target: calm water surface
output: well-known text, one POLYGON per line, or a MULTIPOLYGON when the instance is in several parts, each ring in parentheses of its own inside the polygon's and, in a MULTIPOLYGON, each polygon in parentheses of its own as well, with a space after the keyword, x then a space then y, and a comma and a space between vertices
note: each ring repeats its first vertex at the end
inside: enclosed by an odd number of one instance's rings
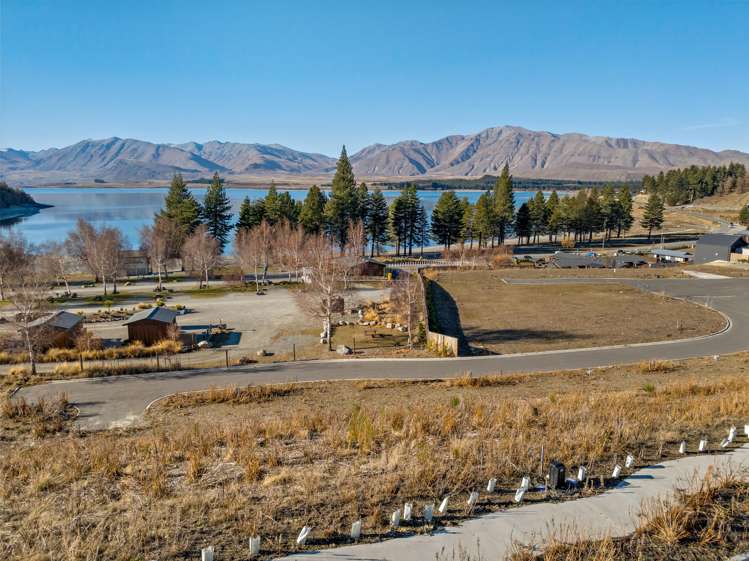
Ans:
MULTIPOLYGON (((0 228, 11 228, 24 235, 30 243, 39 244, 50 241, 63 241, 74 227, 78 218, 83 218, 99 226, 106 225, 120 228, 131 246, 136 247, 139 242, 139 231, 142 226, 150 224, 154 216, 162 207, 168 188, 130 188, 126 187, 86 188, 49 187, 25 189, 37 202, 52 205, 53 208, 43 209, 38 214, 8 223, 0 224, 0 228)), ((246 195, 253 200, 265 197, 268 189, 258 188, 226 188, 232 204, 234 213, 238 213, 239 206, 246 195)), ((418 191, 419 196, 429 215, 442 191, 418 191)), ((518 206, 533 196, 535 192, 515 191, 516 202, 518 206)), ((457 193, 459 197, 466 197, 473 204, 483 191, 463 191, 457 193)), ((288 190, 294 200, 304 200, 307 191, 303 189, 288 190)), ((202 202, 206 189, 194 188, 193 193, 202 202)), ((399 191, 382 191, 388 200, 397 196, 399 191)))

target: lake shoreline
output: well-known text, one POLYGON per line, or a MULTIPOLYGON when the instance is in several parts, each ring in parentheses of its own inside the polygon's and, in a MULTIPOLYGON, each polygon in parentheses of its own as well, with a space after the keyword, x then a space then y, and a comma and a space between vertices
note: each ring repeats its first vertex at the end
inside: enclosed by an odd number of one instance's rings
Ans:
POLYGON ((38 203, 31 205, 22 205, 12 206, 4 208, 0 208, 0 221, 6 221, 32 216, 47 208, 51 208, 54 206, 52 205, 38 203))

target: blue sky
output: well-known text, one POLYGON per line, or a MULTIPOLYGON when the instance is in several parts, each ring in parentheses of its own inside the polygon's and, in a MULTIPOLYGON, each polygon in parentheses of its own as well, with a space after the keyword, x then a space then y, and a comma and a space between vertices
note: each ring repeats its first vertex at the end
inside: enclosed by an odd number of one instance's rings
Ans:
POLYGON ((474 132, 491 126, 511 124, 538 130, 632 137, 724 149, 749 150, 749 1, 561 2, 323 1, 281 2, 160 0, 156 1, 0 0, 0 147, 35 149, 70 144, 84 138, 131 137, 160 142, 223 140, 284 144, 293 148, 335 155, 343 142, 353 151, 373 142, 389 143, 405 139, 433 140, 449 134, 474 132))

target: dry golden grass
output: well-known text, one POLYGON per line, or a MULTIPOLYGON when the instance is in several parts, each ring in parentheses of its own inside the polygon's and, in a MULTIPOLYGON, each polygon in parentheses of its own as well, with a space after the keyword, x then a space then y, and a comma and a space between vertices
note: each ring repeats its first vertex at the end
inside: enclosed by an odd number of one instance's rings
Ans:
MULTIPOLYGON (((168 399, 153 411, 145 429, 39 437, 19 435, 0 440, 0 502, 9 507, 0 510, 0 553, 7 557, 128 560, 135 558, 182 559, 195 557, 198 548, 214 543, 223 558, 241 558, 248 535, 264 536, 264 556, 295 550, 294 539, 303 524, 315 526, 313 548, 341 543, 353 520, 364 519, 364 540, 379 539, 388 533, 388 514, 408 499, 420 507, 453 493, 449 513, 437 524, 451 524, 465 517, 465 496, 496 476, 501 490, 491 498, 483 496, 475 513, 512 506, 512 491, 524 474, 537 474, 540 444, 545 446, 547 459, 557 458, 569 466, 586 465, 593 477, 610 473, 612 464, 632 452, 640 463, 674 454, 682 437, 694 444, 698 435, 707 434, 714 444, 730 424, 742 425, 749 414, 749 388, 745 382, 747 356, 739 355, 719 361, 697 360, 681 364, 677 370, 642 374, 638 366, 594 371, 473 378, 468 374, 454 381, 394 381, 321 383, 210 391, 168 399), (650 393, 640 389, 646 380, 655 387, 650 393)), ((543 500, 531 492, 529 501, 543 500)))
POLYGON ((637 343, 684 338, 713 333, 725 326, 725 319, 718 313, 698 305, 642 291, 627 285, 586 283, 533 285, 505 284, 497 271, 440 272, 437 280, 457 304, 463 334, 473 349, 504 354, 510 353, 637 343))
POLYGON ((693 560, 722 561, 737 553, 744 553, 749 547, 749 519, 746 514, 749 509, 749 480, 745 471, 736 471, 714 474, 709 472, 697 489, 689 492, 680 492, 671 500, 658 500, 645 506, 642 526, 632 535, 624 538, 595 541, 585 540, 583 536, 568 536, 563 539, 552 536, 541 554, 533 552, 529 547, 518 546, 507 561, 581 561, 585 560, 618 561, 640 560, 649 561, 666 561, 693 560))
MULTIPOLYGON (((53 348, 40 355, 36 360, 40 363, 69 362, 78 361, 81 357, 85 360, 111 360, 153 357, 159 355, 171 355, 179 353, 182 349, 181 342, 170 340, 164 340, 148 347, 137 341, 123 347, 113 347, 105 349, 100 349, 79 351, 79 349, 53 348)), ((6 352, 0 352, 0 364, 16 364, 28 361, 28 355, 24 353, 15 354, 6 352)))

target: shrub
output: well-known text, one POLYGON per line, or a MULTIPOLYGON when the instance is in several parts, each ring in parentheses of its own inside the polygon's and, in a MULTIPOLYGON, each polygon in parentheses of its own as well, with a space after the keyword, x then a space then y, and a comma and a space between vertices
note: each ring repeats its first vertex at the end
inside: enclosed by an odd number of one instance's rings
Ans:
POLYGON ((66 363, 56 365, 54 370, 54 374, 58 376, 64 377, 75 376, 81 374, 81 369, 78 363, 72 363, 64 362, 66 363))
POLYGON ((672 361, 666 360, 653 360, 649 361, 644 361, 639 364, 639 371, 644 374, 655 373, 666 373, 674 371, 678 368, 678 364, 672 361))

